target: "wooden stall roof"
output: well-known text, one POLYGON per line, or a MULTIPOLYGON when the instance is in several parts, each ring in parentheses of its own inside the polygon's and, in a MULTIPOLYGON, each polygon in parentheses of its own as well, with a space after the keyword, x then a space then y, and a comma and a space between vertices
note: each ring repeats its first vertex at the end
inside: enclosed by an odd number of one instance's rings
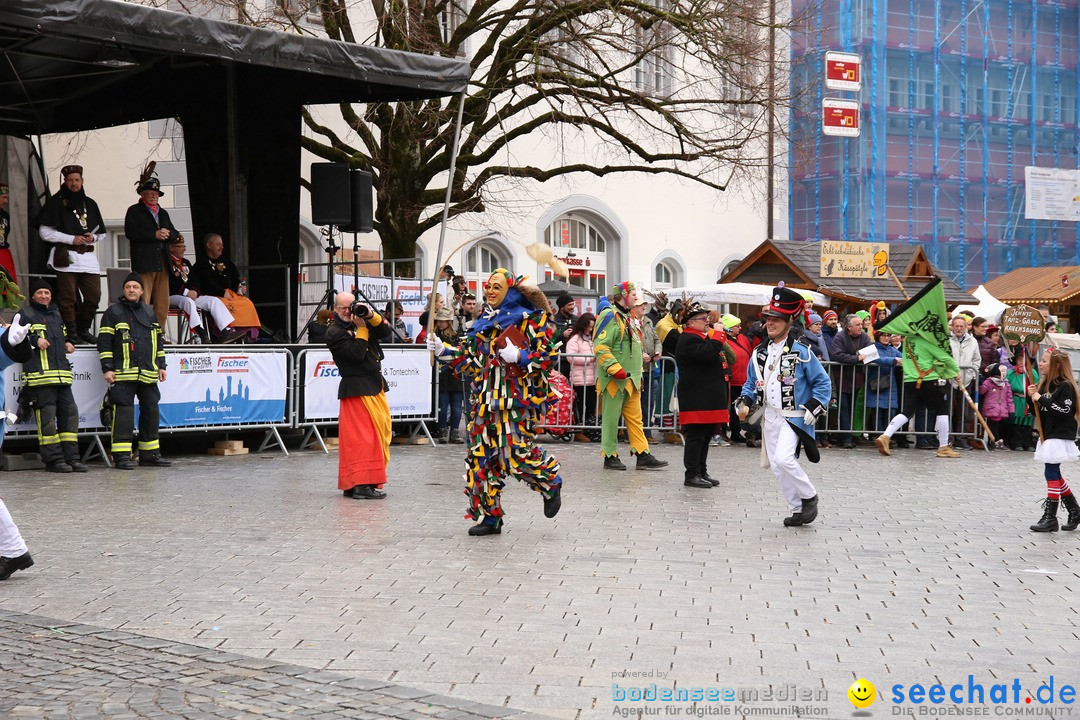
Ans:
MULTIPOLYGON (((842 302, 866 304, 879 300, 889 303, 901 303, 906 299, 890 275, 871 278, 822 278, 820 272, 820 243, 812 242, 767 240, 750 253, 740 264, 722 277, 718 282, 733 282, 737 281, 774 284, 780 280, 793 287, 814 290, 842 302)), ((942 276, 946 299, 949 304, 973 301, 972 297, 929 262, 921 245, 904 245, 892 244, 890 248, 891 264, 909 296, 914 295, 935 276, 942 276)))
POLYGON ((986 282, 984 286, 989 293, 1002 302, 1009 304, 1062 304, 1080 295, 1080 266, 1059 266, 1057 267, 1039 267, 1019 268, 986 282))

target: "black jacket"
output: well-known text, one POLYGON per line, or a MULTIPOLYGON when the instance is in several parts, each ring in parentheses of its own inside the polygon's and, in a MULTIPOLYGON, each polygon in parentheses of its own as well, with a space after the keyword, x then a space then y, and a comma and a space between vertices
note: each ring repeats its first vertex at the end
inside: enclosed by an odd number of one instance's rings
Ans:
POLYGON ((844 329, 840 329, 834 338, 830 348, 830 358, 833 362, 853 367, 834 367, 833 372, 838 384, 839 389, 843 392, 850 393, 862 388, 866 369, 856 353, 874 343, 866 332, 862 332, 858 338, 854 338, 844 329))
POLYGON ((214 260, 203 257, 196 262, 192 269, 196 289, 202 295, 208 295, 218 297, 224 297, 226 288, 237 293, 241 280, 238 269, 233 262, 222 256, 214 260))
POLYGON ((102 372, 114 371, 116 382, 158 383, 158 370, 166 367, 161 331, 152 308, 141 301, 131 302, 122 297, 106 309, 101 320, 98 338, 98 349, 102 372))
POLYGON ((730 402, 728 380, 730 373, 725 357, 723 342, 703 336, 699 333, 686 329, 678 334, 675 356, 679 374, 678 395, 680 418, 689 425, 699 422, 722 422, 727 419, 705 414, 709 411, 727 411, 730 402))
POLYGON ((193 276, 191 263, 185 258, 181 258, 179 265, 170 255, 169 262, 169 295, 183 295, 186 290, 194 289, 199 293, 199 288, 197 282, 193 276))
POLYGON ((372 396, 386 391, 388 387, 381 371, 381 361, 384 357, 379 341, 390 337, 390 324, 378 315, 380 323, 368 326, 370 338, 366 340, 356 338, 356 327, 350 322, 346 322, 336 316, 326 330, 326 343, 331 352, 340 375, 338 399, 362 396, 372 396))
POLYGON ((1078 425, 1075 414, 1077 401, 1072 384, 1066 381, 1059 380, 1051 385, 1046 392, 1041 393, 1038 403, 1041 414, 1041 422, 1044 438, 1049 439, 1063 439, 1071 441, 1076 440, 1078 425))
POLYGON ((48 385, 71 385, 73 381, 72 369, 66 353, 66 342, 62 318, 56 305, 51 303, 47 308, 31 300, 20 310, 20 316, 23 323, 29 323, 31 327, 28 336, 32 351, 31 357, 23 362, 23 371, 26 384, 32 387, 48 385), (50 344, 48 348, 43 350, 37 347, 37 343, 40 338, 46 339, 50 344))
POLYGON ((159 206, 157 221, 147 206, 140 201, 128 208, 125 219, 125 234, 130 244, 130 253, 131 269, 136 273, 151 272, 158 272, 166 269, 165 260, 167 244, 178 238, 179 234, 173 225, 167 211, 159 206), (156 238, 155 234, 159 228, 165 228, 170 231, 168 240, 163 241, 156 238))

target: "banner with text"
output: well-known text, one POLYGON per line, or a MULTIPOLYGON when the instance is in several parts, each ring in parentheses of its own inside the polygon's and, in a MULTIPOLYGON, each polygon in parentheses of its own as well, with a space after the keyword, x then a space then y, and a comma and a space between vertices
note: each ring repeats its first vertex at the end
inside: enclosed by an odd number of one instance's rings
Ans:
POLYGON ((1028 166, 1025 169, 1025 218, 1030 219, 1069 221, 1074 222, 1080 220, 1080 171, 1073 169, 1064 169, 1028 166))
POLYGON ((187 427, 260 423, 280 424, 286 420, 286 400, 289 381, 287 370, 288 353, 284 351, 264 352, 175 351, 167 353, 168 369, 167 381, 160 385, 161 393, 160 411, 162 427, 187 427))
MULTIPOLYGON (((427 299, 432 285, 430 280, 395 278, 392 285, 389 277, 376 277, 360 276, 357 283, 352 276, 335 275, 335 287, 348 289, 362 302, 366 299, 374 305, 374 309, 381 314, 385 311, 387 301, 392 297, 402 304, 403 314, 402 318, 407 326, 410 338, 415 338, 420 331, 419 316, 427 308, 427 299)), ((437 290, 443 297, 444 303, 449 307, 451 295, 448 282, 442 281, 436 286, 437 290)))
MULTIPOLYGON (((103 430, 100 420, 100 405, 107 386, 100 370, 100 360, 96 350, 88 349, 77 349, 69 358, 74 374, 72 390, 79 413, 79 430, 103 430)), ((5 410, 10 413, 17 413, 19 398, 22 391, 22 364, 13 364, 4 371, 7 375, 5 386, 5 410)), ((18 432, 36 432, 36 420, 17 424, 8 427, 9 431, 18 432)))
MULTIPOLYGON (((384 347, 383 374, 389 387, 387 397, 392 417, 415 416, 430 417, 433 412, 433 370, 430 364, 430 355, 426 348, 384 347)), ((303 396, 301 404, 300 423, 327 420, 337 420, 339 413, 339 402, 337 396, 339 381, 339 373, 330 351, 306 351, 302 357, 301 364, 303 396)))
POLYGON ((871 278, 885 275, 889 261, 889 243, 883 243, 834 241, 822 240, 820 244, 820 273, 823 278, 871 278))

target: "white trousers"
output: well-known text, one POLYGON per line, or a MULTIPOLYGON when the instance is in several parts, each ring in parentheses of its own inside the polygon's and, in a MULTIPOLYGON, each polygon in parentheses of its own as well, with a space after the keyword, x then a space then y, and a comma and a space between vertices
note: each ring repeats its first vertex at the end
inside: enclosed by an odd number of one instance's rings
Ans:
POLYGON ((221 331, 231 327, 235 320, 220 298, 207 295, 201 295, 194 300, 186 295, 171 295, 169 299, 171 305, 176 307, 187 315, 189 327, 193 330, 202 326, 202 319, 198 312, 200 310, 210 313, 218 330, 221 331))
POLYGON ((18 557, 29 551, 21 535, 2 499, 0 499, 0 556, 11 558, 18 557))
POLYGON ((799 437, 780 413, 769 406, 765 411, 762 422, 763 426, 763 441, 771 468, 779 483, 781 491, 792 512, 801 511, 802 505, 801 501, 815 496, 817 491, 795 457, 795 451, 799 441, 799 437))

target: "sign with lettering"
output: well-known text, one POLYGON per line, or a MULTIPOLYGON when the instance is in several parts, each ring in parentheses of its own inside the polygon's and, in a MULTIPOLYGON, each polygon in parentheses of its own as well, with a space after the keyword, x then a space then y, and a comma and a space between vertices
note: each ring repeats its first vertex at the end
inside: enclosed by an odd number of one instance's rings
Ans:
POLYGON ((826 72, 825 83, 826 88, 832 90, 859 91, 861 87, 861 57, 855 54, 832 51, 827 51, 825 59, 826 72))
MULTIPOLYGON (((392 417, 418 416, 429 417, 434 413, 433 390, 433 369, 430 363, 430 354, 424 346, 402 347, 383 347, 382 371, 388 386, 387 399, 392 417)), ((337 420, 339 407, 337 392, 340 379, 338 370, 329 351, 321 350, 311 350, 304 353, 301 366, 303 394, 300 406, 302 422, 337 420)))
POLYGON ((889 243, 881 243, 831 241, 822 240, 820 244, 821 248, 821 269, 820 273, 823 278, 871 278, 883 276, 887 271, 889 260, 889 243))
POLYGON ((832 98, 822 98, 822 133, 829 136, 850 137, 858 137, 860 133, 860 106, 858 101, 832 98))
POLYGON ((1045 337, 1045 326, 1046 320, 1038 310, 1026 305, 1019 305, 1006 309, 1003 313, 1001 319, 1001 331, 1005 338, 1025 342, 1039 342, 1045 337))

